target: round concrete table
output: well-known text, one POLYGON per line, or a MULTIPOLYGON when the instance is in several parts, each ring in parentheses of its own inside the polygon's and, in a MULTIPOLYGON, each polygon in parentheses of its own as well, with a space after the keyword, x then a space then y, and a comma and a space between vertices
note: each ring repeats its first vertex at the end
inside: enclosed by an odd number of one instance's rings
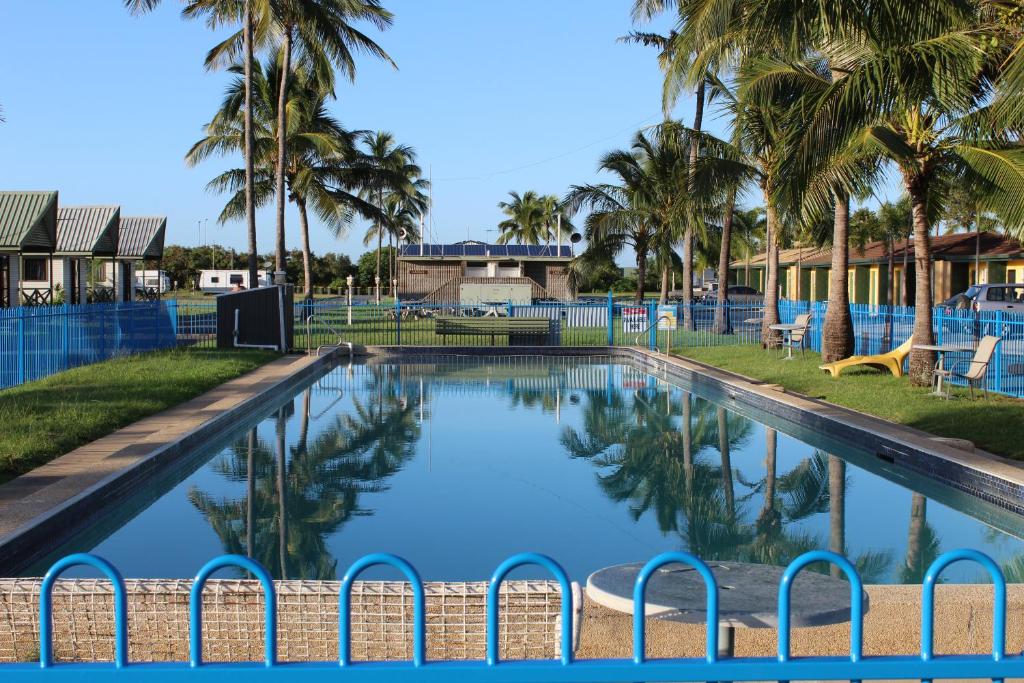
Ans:
MULTIPOLYGON (((718 648, 720 658, 733 656, 735 628, 773 628, 777 626, 778 589, 785 568, 767 565, 730 562, 707 563, 716 579, 719 590, 719 626, 718 648)), ((687 565, 674 563, 661 567, 648 581, 645 597, 645 614, 649 617, 689 623, 706 623, 706 589, 700 574, 687 565)), ((791 602, 791 627, 821 626, 846 622, 850 619, 850 585, 845 581, 805 569, 797 577, 792 587, 791 602)), ((597 603, 617 611, 633 614, 633 593, 635 581, 644 563, 629 563, 601 569, 588 577, 586 595, 597 603)), ((868 596, 864 594, 864 613, 868 611, 868 596)))

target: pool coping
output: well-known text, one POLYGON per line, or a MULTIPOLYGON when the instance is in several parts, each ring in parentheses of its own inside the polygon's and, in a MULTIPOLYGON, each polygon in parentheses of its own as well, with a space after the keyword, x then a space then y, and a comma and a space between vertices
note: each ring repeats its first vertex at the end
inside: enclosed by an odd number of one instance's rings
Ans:
MULTIPOLYGON (((632 361, 645 371, 676 379, 725 396, 725 407, 740 406, 766 413, 802 427, 823 432, 861 450, 866 450, 885 462, 902 467, 1024 517, 1024 464, 977 448, 967 450, 939 436, 799 393, 785 390, 779 385, 754 379, 688 358, 631 347, 539 347, 515 347, 516 355, 576 356, 597 355, 632 361)), ((419 347, 369 346, 364 349, 368 354, 384 356, 439 355, 510 355, 508 347, 419 347)))
POLYGON ((13 568, 27 566, 80 531, 105 507, 105 503, 123 496, 170 464, 230 430, 240 421, 259 412, 281 392, 285 392, 333 363, 334 352, 319 357, 290 354, 274 360, 187 401, 145 418, 63 455, 0 485, 0 567, 13 568))

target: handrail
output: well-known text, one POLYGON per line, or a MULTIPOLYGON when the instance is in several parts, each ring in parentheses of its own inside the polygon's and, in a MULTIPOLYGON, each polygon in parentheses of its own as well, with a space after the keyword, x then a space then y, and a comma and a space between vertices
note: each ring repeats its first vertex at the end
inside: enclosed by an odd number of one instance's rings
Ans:
POLYGON ((633 341, 634 344, 639 344, 641 337, 650 332, 650 329, 662 321, 671 321, 672 317, 671 315, 659 315, 653 320, 655 321, 641 331, 633 341))
POLYGON ((322 317, 314 313, 306 317, 307 355, 311 353, 311 334, 310 327, 314 318, 318 318, 327 329, 339 337, 336 344, 325 344, 317 347, 317 356, 319 357, 323 349, 331 347, 337 348, 343 345, 347 346, 349 351, 350 363, 354 356, 354 344, 343 340, 342 335, 322 317))

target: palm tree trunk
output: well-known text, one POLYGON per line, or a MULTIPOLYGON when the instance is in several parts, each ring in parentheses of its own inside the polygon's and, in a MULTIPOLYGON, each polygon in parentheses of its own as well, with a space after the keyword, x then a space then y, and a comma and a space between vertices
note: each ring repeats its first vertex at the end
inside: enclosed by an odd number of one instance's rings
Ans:
POLYGON ((888 310, 886 318, 885 336, 887 340, 887 351, 892 349, 895 344, 893 339, 894 313, 893 309, 894 305, 895 269, 894 242, 889 234, 887 238, 887 267, 886 288, 884 300, 888 310))
POLYGON ((732 189, 729 194, 723 218, 723 226, 718 267, 718 278, 719 282, 716 303, 714 328, 716 334, 730 334, 729 318, 727 309, 728 301, 727 293, 731 243, 731 235, 735 208, 736 190, 732 189))
MULTIPOLYGON (((389 239, 388 268, 388 278, 387 283, 389 287, 393 287, 393 280, 394 278, 392 265, 394 252, 393 249, 393 235, 390 230, 388 234, 389 239)), ((394 292, 392 289, 392 294, 394 297, 394 292)))
POLYGON ((908 538, 905 564, 908 576, 916 578, 922 574, 922 547, 923 533, 926 521, 927 506, 927 499, 919 493, 913 493, 912 499, 910 524, 908 530, 908 538))
POLYGON ((647 258, 646 249, 637 248, 636 256, 637 262, 637 278, 636 303, 642 303, 644 298, 646 271, 646 262, 647 258))
MULTIPOLYGON (((835 455, 828 455, 830 510, 830 535, 829 548, 832 552, 845 556, 845 461, 835 455)), ((841 574, 841 569, 835 565, 830 565, 830 574, 838 578, 841 574)))
POLYGON ((280 408, 277 417, 276 433, 278 464, 277 479, 279 503, 278 525, 279 535, 279 548, 280 578, 283 580, 288 578, 287 567, 287 516, 286 493, 286 482, 287 476, 286 467, 285 424, 284 409, 280 408))
POLYGON ((764 312, 762 324, 762 344, 767 348, 772 348, 780 344, 780 334, 769 326, 780 323, 778 292, 778 279, 779 257, 776 234, 778 229, 776 208, 766 188, 763 193, 766 201, 766 276, 764 298, 764 312))
POLYGON ((243 37, 245 53, 244 60, 244 127, 245 205, 249 251, 247 263, 249 274, 249 288, 258 287, 258 260, 254 192, 254 168, 253 149, 255 145, 252 121, 252 70, 254 58, 253 33, 252 0, 244 0, 243 11, 243 37))
POLYGON ((247 472, 246 521, 246 556, 252 558, 254 554, 255 532, 255 510, 254 506, 255 486, 255 469, 254 454, 256 439, 256 431, 254 427, 248 434, 247 455, 247 472))
POLYGON ((766 428, 765 435, 766 454, 765 459, 765 483, 764 498, 761 511, 758 520, 762 525, 767 524, 772 518, 775 506, 776 485, 777 477, 777 431, 771 428, 766 428))
MULTIPOLYGON (((913 225, 915 264, 915 308, 913 334, 915 344, 929 345, 934 343, 932 324, 932 308, 930 239, 927 212, 927 202, 928 186, 927 180, 919 175, 908 177, 905 182, 910 197, 913 214, 913 225)), ((935 360, 934 352, 915 348, 911 350, 909 362, 909 375, 912 383, 921 386, 930 386, 935 360)))
POLYGON ((735 520, 735 502, 729 438, 727 413, 725 408, 719 407, 716 412, 718 432, 719 449, 720 453, 724 494, 728 517, 730 523, 735 520))
POLYGON ((669 267, 667 266, 662 268, 661 277, 661 282, 659 299, 659 303, 663 304, 667 303, 669 287, 669 267))
POLYGON ((377 236, 376 265, 375 296, 376 303, 380 304, 380 298, 379 294, 380 290, 381 275, 382 241, 382 234, 383 226, 379 223, 376 224, 377 236))
POLYGON ((304 298, 308 298, 312 296, 312 274, 311 253, 309 241, 309 228, 306 202, 304 197, 296 196, 295 201, 299 211, 300 225, 302 235, 303 265, 304 278, 303 293, 304 298))
POLYGON ((284 33, 282 68, 278 97, 277 136, 278 147, 277 152, 276 184, 277 200, 277 229, 275 263, 277 271, 284 272, 286 265, 285 238, 285 211, 287 198, 285 187, 285 172, 287 161, 287 92, 290 79, 290 66, 293 36, 291 27, 286 27, 284 33))
POLYGON ((849 306, 848 283, 849 199, 845 193, 836 197, 834 213, 834 225, 830 279, 830 292, 822 332, 822 358, 824 362, 831 362, 849 357, 853 354, 854 346, 853 324, 849 306))
MULTIPOLYGON (((684 232, 683 241, 683 250, 682 297, 684 306, 683 313, 684 329, 690 330, 694 328, 694 323, 692 307, 693 289, 693 228, 688 224, 684 232)), ((706 83, 703 78, 696 88, 693 130, 697 132, 701 131, 704 111, 706 83)), ((688 185, 691 193, 695 191, 697 161, 699 154, 699 144, 696 136, 691 143, 689 163, 689 180, 688 185)))

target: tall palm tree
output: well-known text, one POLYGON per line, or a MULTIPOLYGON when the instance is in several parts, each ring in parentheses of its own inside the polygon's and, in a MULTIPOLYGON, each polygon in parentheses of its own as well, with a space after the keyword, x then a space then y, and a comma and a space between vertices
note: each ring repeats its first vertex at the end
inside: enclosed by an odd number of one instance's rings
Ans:
POLYGON ((594 249, 596 253, 618 254, 629 245, 636 254, 637 272, 636 301, 643 301, 648 256, 653 255, 662 271, 662 296, 667 293, 667 272, 679 259, 671 247, 679 238, 685 218, 700 214, 716 197, 712 191, 691 196, 687 191, 689 175, 689 131, 674 122, 655 127, 650 133, 642 131, 635 135, 630 150, 617 150, 604 155, 599 164, 599 169, 617 176, 617 183, 604 183, 571 187, 564 203, 573 213, 585 206, 591 209, 585 223, 589 250, 594 249))
MULTIPOLYGON (((328 114, 326 107, 330 92, 311 70, 300 66, 294 69, 287 107, 292 111, 288 133, 290 153, 285 169, 290 199, 298 207, 303 241, 304 295, 311 295, 312 277, 308 211, 310 207, 336 236, 346 230, 356 214, 373 219, 382 215, 378 208, 358 197, 358 190, 381 175, 363 160, 355 146, 355 136, 328 114)), ((273 199, 275 174, 278 167, 276 137, 277 88, 282 76, 282 61, 275 54, 256 72, 253 81, 256 172, 251 194, 257 206, 263 206, 273 199)), ((207 135, 192 147, 185 158, 193 166, 211 155, 229 153, 241 148, 244 137, 241 118, 241 104, 244 96, 242 83, 237 79, 228 86, 221 108, 206 127, 207 135)), ((218 219, 221 223, 243 216, 247 200, 244 170, 231 169, 215 177, 208 185, 211 190, 232 193, 218 219)), ((230 70, 237 75, 243 72, 242 66, 235 64, 230 70)))
POLYGON ((276 27, 281 37, 280 51, 284 76, 279 83, 277 117, 278 167, 275 180, 277 200, 276 209, 277 231, 275 257, 277 271, 284 271, 286 255, 285 240, 285 224, 288 111, 286 105, 294 51, 311 63, 318 66, 322 77, 327 78, 331 65, 350 80, 354 80, 356 70, 354 52, 363 52, 381 59, 395 67, 394 62, 374 40, 354 27, 353 22, 366 21, 379 30, 387 29, 392 24, 392 14, 382 7, 380 0, 273 0, 272 5, 276 27))
POLYGON ((533 190, 528 190, 521 194, 515 191, 509 191, 510 200, 498 202, 498 207, 508 217, 497 225, 501 233, 496 240, 498 244, 507 244, 514 241, 518 244, 535 245, 550 241, 550 234, 546 220, 545 207, 541 196, 533 190))
MULTIPOLYGON (((244 189, 244 214, 246 219, 248 242, 248 259, 249 283, 258 283, 258 256, 255 213, 256 203, 254 192, 255 177, 253 152, 255 145, 252 118, 252 66, 255 60, 256 24, 265 27, 270 14, 269 4, 264 0, 242 0, 240 8, 237 0, 182 0, 187 4, 183 14, 192 17, 205 14, 212 29, 225 23, 236 22, 242 24, 241 36, 244 70, 243 131, 244 189)), ((125 7, 136 14, 150 11, 160 4, 161 0, 124 0, 125 7)))
MULTIPOLYGON (((396 212, 396 217, 403 217, 406 213, 419 214, 426 210, 429 181, 422 178, 422 170, 416 163, 416 153, 413 147, 398 143, 389 131, 367 131, 361 137, 365 156, 370 166, 379 172, 379 182, 372 182, 363 189, 361 195, 365 200, 374 204, 386 213, 390 204, 396 212)), ((364 238, 364 244, 369 245, 376 237, 376 279, 381 282, 381 258, 384 235, 394 236, 400 232, 402 226, 390 225, 386 217, 373 222, 364 238)))
MULTIPOLYGON (((914 339, 920 345, 934 342, 932 318, 932 271, 930 241, 931 226, 936 223, 944 190, 958 183, 985 189, 981 202, 1015 228, 1024 227, 1024 204, 1019 199, 1024 189, 1024 156, 1017 125, 995 101, 1001 95, 995 88, 1008 50, 988 39, 986 25, 976 4, 949 5, 945 13, 895 31, 880 34, 875 41, 861 46, 846 75, 817 96, 807 108, 797 158, 808 160, 796 174, 806 179, 812 168, 855 142, 875 151, 897 167, 912 207, 916 281, 914 339)), ((915 347, 910 356, 910 380, 923 386, 931 382, 934 352, 915 347)))

